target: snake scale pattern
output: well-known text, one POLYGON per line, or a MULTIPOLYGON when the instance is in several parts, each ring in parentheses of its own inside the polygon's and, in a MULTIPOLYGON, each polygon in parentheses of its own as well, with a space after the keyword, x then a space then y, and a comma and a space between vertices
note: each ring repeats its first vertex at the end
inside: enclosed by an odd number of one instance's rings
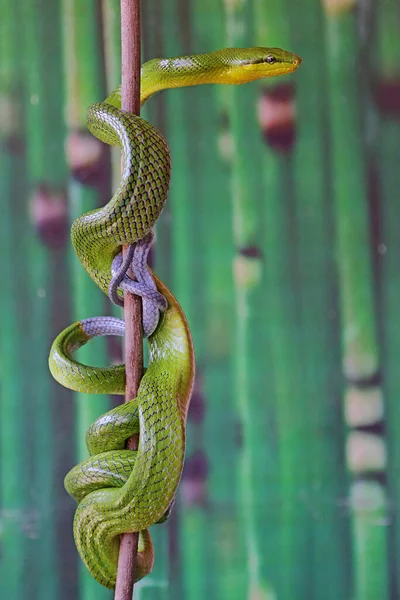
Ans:
MULTIPOLYGON (((105 101, 91 105, 87 113, 87 124, 90 131, 103 142, 121 147, 124 157, 124 170, 119 188, 107 205, 78 217, 72 225, 72 242, 82 265, 102 291, 107 294, 112 280, 113 265, 124 244, 134 245, 133 264, 138 283, 125 276, 117 293, 122 298, 124 289, 143 295, 144 318, 152 322, 144 324, 149 350, 149 364, 140 384, 137 397, 99 417, 89 428, 86 439, 89 457, 71 470, 65 478, 66 489, 78 502, 74 523, 74 536, 80 556, 95 579, 108 588, 115 588, 119 547, 119 534, 140 531, 135 581, 151 571, 155 559, 148 527, 167 518, 175 497, 184 464, 186 420, 194 379, 194 354, 190 331, 183 312, 175 298, 159 279, 143 264, 152 238, 152 230, 167 199, 170 175, 170 158, 167 143, 159 132, 145 120, 121 110, 121 93, 118 87, 105 101), (134 433, 139 433, 138 451, 125 450, 126 440, 134 433)), ((293 72, 302 60, 292 53, 277 48, 229 48, 206 54, 165 59, 153 59, 143 65, 141 73, 141 104, 160 89, 213 83, 236 84, 293 72)), ((125 365, 101 368, 84 365, 73 358, 73 352, 97 335, 124 335, 124 321, 110 317, 95 317, 72 324, 57 336, 51 348, 49 362, 51 373, 58 382, 71 389, 88 393, 125 394, 125 365)))

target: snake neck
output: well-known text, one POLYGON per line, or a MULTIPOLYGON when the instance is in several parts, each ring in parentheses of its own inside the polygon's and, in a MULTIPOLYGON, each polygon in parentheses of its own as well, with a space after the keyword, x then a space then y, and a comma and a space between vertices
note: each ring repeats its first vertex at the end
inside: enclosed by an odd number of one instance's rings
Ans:
MULTIPOLYGON (((140 102, 142 106, 156 92, 168 89, 192 86, 203 84, 224 83, 221 79, 223 72, 226 67, 221 60, 210 61, 210 55, 198 55, 163 59, 157 58, 151 59, 142 66, 141 73, 141 87, 140 102)), ((121 86, 119 86, 106 98, 105 102, 121 109, 121 86)))
MULTIPOLYGON (((205 84, 240 84, 275 75, 290 72, 297 67, 298 62, 293 63, 293 55, 277 49, 270 49, 281 54, 281 70, 262 63, 262 57, 266 55, 268 49, 260 48, 226 48, 211 53, 160 59, 154 58, 143 65, 141 71, 141 106, 154 94, 161 90, 205 84)), ((105 102, 121 109, 121 85, 111 93, 105 102)))
POLYGON ((229 55, 226 49, 223 51, 218 51, 213 53, 162 59, 156 58, 149 61, 143 65, 141 75, 141 105, 155 93, 161 90, 199 85, 203 84, 224 83, 231 83, 229 74, 236 62, 233 50, 229 55))

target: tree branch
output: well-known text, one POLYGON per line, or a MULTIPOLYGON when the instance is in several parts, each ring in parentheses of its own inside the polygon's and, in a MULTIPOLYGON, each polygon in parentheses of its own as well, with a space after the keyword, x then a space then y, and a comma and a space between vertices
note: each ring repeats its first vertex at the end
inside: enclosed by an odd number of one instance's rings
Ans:
MULTIPOLYGON (((122 52, 122 109, 140 115, 140 71, 141 65, 140 42, 140 0, 121 0, 121 30, 122 52)), ((136 397, 143 369, 142 316, 141 301, 140 297, 126 293, 124 299, 124 312, 126 328, 125 341, 126 385, 125 399, 126 402, 136 397)), ((138 533, 121 534, 118 568, 115 595, 115 600, 131 600, 133 592, 136 558, 138 543, 138 533)), ((132 436, 127 443, 127 449, 137 449, 138 441, 137 436, 132 436)), ((133 273, 128 274, 133 278, 133 273)))

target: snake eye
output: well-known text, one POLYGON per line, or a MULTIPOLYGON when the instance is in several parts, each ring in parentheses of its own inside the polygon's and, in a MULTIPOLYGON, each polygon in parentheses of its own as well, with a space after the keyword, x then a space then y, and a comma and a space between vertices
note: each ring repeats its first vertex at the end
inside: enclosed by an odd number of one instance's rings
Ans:
POLYGON ((276 58, 274 56, 270 55, 269 55, 265 58, 265 62, 269 63, 270 64, 274 64, 276 62, 276 58))

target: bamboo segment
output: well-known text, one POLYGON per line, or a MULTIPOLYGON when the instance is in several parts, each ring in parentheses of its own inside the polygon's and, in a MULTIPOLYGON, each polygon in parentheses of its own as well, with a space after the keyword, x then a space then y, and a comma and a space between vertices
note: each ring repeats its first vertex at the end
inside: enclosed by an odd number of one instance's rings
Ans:
MULTIPOLYGON (((90 177, 90 173, 93 168, 100 172, 99 165, 102 153, 98 143, 85 134, 85 116, 87 107, 93 102, 101 100, 106 96, 102 79, 103 67, 101 60, 98 20, 98 4, 93 0, 63 0, 62 9, 64 56, 66 79, 66 117, 69 130, 68 151, 70 167, 84 179, 90 177)), ((105 301, 101 292, 90 279, 74 254, 71 247, 70 255, 71 293, 73 300, 73 313, 76 319, 104 314, 105 301)), ((88 456, 84 441, 86 430, 96 417, 110 408, 109 399, 105 396, 91 396, 80 393, 77 397, 76 409, 77 462, 88 456)), ((72 178, 69 185, 70 215, 70 222, 79 215, 105 202, 107 198, 102 197, 97 189, 87 186, 72 178)), ((110 593, 93 580, 82 565, 80 572, 82 595, 82 600, 99 600, 112 597, 110 593)), ((82 349, 79 354, 80 360, 90 364, 106 364, 106 349, 104 341, 100 339, 82 349)))
MULTIPOLYGON (((201 259, 201 269, 198 273, 202 306, 198 303, 197 319, 203 324, 202 359, 203 368, 201 374, 199 399, 205 404, 204 426, 197 436, 198 451, 207 452, 207 499, 209 509, 206 514, 209 524, 207 571, 215 582, 211 591, 215 598, 240 599, 243 593, 246 574, 243 568, 245 561, 245 548, 243 542, 243 526, 234 499, 233 491, 237 487, 238 431, 238 413, 234 395, 232 355, 234 338, 234 290, 232 274, 232 262, 234 257, 232 233, 231 174, 222 147, 229 145, 230 133, 227 127, 226 108, 224 102, 224 86, 199 86, 193 98, 195 119, 192 123, 192 136, 197 142, 195 146, 196 156, 192 166, 194 184, 192 198, 200 237, 197 242, 201 259)), ((193 52, 210 52, 222 46, 225 38, 225 17, 223 3, 198 0, 193 5, 194 16, 192 26, 193 52)))
MULTIPOLYGON (((11 155, 6 148, 7 137, 1 135, 0 158, 1 163, 0 176, 0 189, 3 200, 3 214, 0 220, 1 279, 7 283, 7 293, 1 295, 1 311, 6 317, 3 322, 0 343, 1 375, 0 380, 0 408, 1 412, 0 425, 0 469, 1 545, 0 589, 4 597, 17 598, 24 595, 25 589, 23 578, 24 560, 26 560, 26 540, 23 530, 29 507, 26 494, 27 484, 27 476, 24 446, 20 441, 24 431, 21 421, 21 415, 25 409, 25 399, 22 388, 21 365, 19 361, 22 348, 19 341, 22 337, 18 317, 18 306, 13 299, 21 292, 13 275, 18 266, 15 262, 15 217, 12 213, 12 200, 22 192, 17 174, 23 171, 23 163, 20 158, 11 155)), ((2 56, 14 70, 16 66, 15 51, 11 39, 7 45, 3 43, 2 56)), ((13 32, 15 23, 11 12, 7 15, 2 4, 0 18, 4 27, 13 32)), ((4 77, 2 71, 1 87, 2 98, 12 102, 17 101, 4 77)), ((18 132, 9 130, 13 135, 18 132)), ((3 123, 4 113, 0 117, 3 123)))
POLYGON ((21 415, 25 409, 25 396, 23 396, 20 358, 21 346, 18 342, 22 337, 17 313, 18 307, 14 300, 18 292, 13 275, 15 267, 13 247, 15 239, 11 209, 12 200, 22 190, 12 184, 18 181, 16 174, 21 171, 21 161, 16 160, 7 153, 2 145, 0 152, 1 167, 0 174, 0 188, 4 202, 0 228, 1 274, 2 280, 10 282, 7 294, 2 295, 1 308, 3 314, 8 316, 2 324, 2 334, 0 338, 1 378, 1 417, 0 421, 1 459, 1 503, 2 525, 1 546, 2 559, 0 572, 2 596, 13 598, 24 596, 24 585, 23 574, 26 557, 26 539, 23 528, 30 509, 27 499, 27 475, 24 445, 18 444, 24 429, 21 423, 21 415))
MULTIPOLYGON (((172 265, 156 252, 157 271, 170 277, 171 286, 185 313, 192 332, 196 354, 197 386, 203 362, 202 345, 202 327, 198 308, 201 298, 198 287, 199 269, 199 228, 196 222, 197 216, 194 181, 192 167, 196 160, 196 150, 193 143, 195 117, 194 103, 198 88, 170 90, 165 95, 164 105, 166 123, 165 134, 171 151, 172 167, 171 185, 168 202, 168 212, 163 214, 158 227, 160 248, 169 249, 172 265)), ((192 460, 201 426, 192 421, 189 414, 187 437, 186 467, 181 485, 174 519, 170 526, 170 543, 175 539, 175 549, 176 555, 170 565, 170 584, 171 598, 179 592, 188 600, 196 600, 211 592, 211 580, 203 576, 208 567, 205 540, 208 526, 205 511, 192 501, 187 502, 187 497, 183 490, 194 485, 188 467, 192 460)), ((191 22, 188 9, 177 0, 164 5, 157 24, 161 28, 163 41, 162 56, 176 56, 192 52, 191 22)))
MULTIPOLYGON (((104 48, 105 73, 106 77, 106 96, 114 90, 121 84, 121 73, 122 69, 121 60, 121 6, 119 0, 102 0, 102 16, 104 48)), ((108 187, 110 197, 118 187, 121 179, 121 150, 117 147, 107 148, 110 154, 111 170, 111 186, 108 187)), ((111 308, 112 315, 118 318, 124 318, 123 310, 118 306, 112 303, 111 308)), ((123 339, 114 340, 115 354, 119 353, 123 357, 123 339)))
POLYGON ((365 167, 361 145, 359 109, 360 99, 358 95, 357 80, 354 76, 357 64, 357 55, 356 18, 355 13, 350 11, 337 17, 329 17, 326 22, 327 28, 326 37, 327 41, 329 85, 329 119, 331 138, 333 204, 336 224, 336 256, 339 274, 340 292, 340 305, 342 325, 343 367, 345 375, 349 378, 358 380, 371 377, 378 371, 378 361, 370 253, 369 246, 369 230, 365 167))
POLYGON ((21 266, 16 263, 15 241, 16 231, 16 218, 12 213, 13 199, 21 194, 20 180, 24 181, 23 172, 24 163, 21 158, 10 152, 10 141, 22 132, 17 126, 20 108, 16 91, 19 82, 16 76, 20 63, 15 34, 18 22, 15 7, 3 0, 0 4, 0 48, 1 52, 0 73, 0 189, 3 212, 0 222, 0 278, 5 282, 0 300, 1 312, 4 315, 0 340, 0 358, 1 362, 0 385, 0 483, 1 539, 0 589, 3 597, 17 598, 24 596, 23 567, 26 557, 26 540, 23 532, 24 518, 29 508, 26 495, 27 483, 27 472, 25 467, 24 446, 20 441, 24 433, 21 423, 21 413, 26 409, 22 386, 21 367, 19 359, 22 348, 20 342, 21 332, 18 317, 19 305, 14 301, 22 292, 13 273, 21 266), (21 170, 20 179, 16 175, 21 170))
POLYGON ((351 505, 354 512, 353 521, 354 553, 355 561, 354 586, 356 597, 364 600, 373 600, 377 598, 390 598, 390 592, 388 581, 388 562, 384 563, 386 569, 382 567, 384 559, 388 559, 387 550, 383 546, 383 542, 386 538, 387 521, 387 503, 386 492, 382 485, 373 481, 359 481, 352 486, 351 495, 351 505))
MULTIPOLYGON (((166 134, 174 165, 169 196, 169 208, 172 216, 174 229, 179 233, 172 237, 172 253, 174 269, 174 293, 182 305, 189 323, 193 323, 195 316, 193 301, 195 295, 193 288, 195 281, 191 275, 195 262, 194 250, 192 241, 194 233, 194 225, 191 220, 192 201, 191 203, 192 189, 190 178, 190 160, 193 160, 191 148, 188 144, 190 136, 190 107, 196 88, 171 90, 165 94, 166 115, 168 124, 166 134)), ((164 7, 162 20, 164 47, 164 55, 169 56, 176 56, 188 51, 187 30, 184 34, 180 25, 178 4, 175 0, 164 7)), ((166 216, 163 213, 164 222, 166 216)))
MULTIPOLYGON (((142 600, 164 599, 170 597, 180 597, 175 592, 177 585, 179 588, 179 573, 171 579, 171 567, 174 561, 169 552, 171 537, 170 529, 175 520, 177 508, 175 506, 174 511, 167 524, 152 527, 151 533, 155 551, 155 561, 154 568, 150 576, 135 585, 134 599, 142 600)), ((151 1, 142 4, 142 63, 156 56, 162 56, 162 37, 153 33, 161 28, 161 15, 157 9, 158 3, 151 1)), ((158 227, 156 245, 152 251, 156 256, 156 271, 158 276, 168 284, 170 271, 168 264, 170 257, 168 239, 168 235, 165 231, 168 226, 168 219, 164 219, 163 223, 158 227)), ((160 107, 160 97, 158 95, 141 109, 141 116, 161 130, 163 125, 160 107)), ((168 213, 168 202, 163 214, 168 213)))
MULTIPOLYGON (((111 93, 117 86, 121 84, 121 43, 120 2, 117 0, 102 0, 102 17, 103 25, 104 53, 107 94, 111 93)), ((112 190, 117 189, 121 176, 121 153, 119 148, 112 147, 110 151, 111 155, 111 160, 112 182, 111 186, 112 190)), ((118 310, 118 316, 120 317, 122 311, 118 310)))
MULTIPOLYGON (((289 132, 296 126, 290 121, 291 101, 279 98, 278 90, 288 89, 291 84, 295 85, 302 74, 301 68, 292 78, 262 81, 258 102, 259 120, 264 129, 266 144, 262 150, 263 159, 262 176, 265 185, 264 200, 260 213, 264 232, 261 248, 265 263, 264 290, 264 314, 268 315, 266 326, 266 339, 263 344, 268 346, 267 360, 271 367, 267 377, 268 385, 265 401, 269 415, 271 443, 270 457, 268 468, 269 506, 272 516, 271 523, 272 533, 269 547, 265 547, 264 554, 270 580, 279 598, 282 593, 284 598, 298 595, 298 584, 307 577, 307 567, 297 558, 309 552, 309 534, 311 525, 307 507, 299 501, 299 490, 308 488, 307 429, 304 424, 304 412, 303 401, 305 393, 300 365, 301 347, 298 333, 299 325, 295 268, 296 246, 297 240, 293 225, 294 186, 289 142, 285 150, 279 143, 276 147, 268 134, 278 126, 289 132), (279 121, 287 106, 288 112, 285 123, 279 121)), ((255 42, 259 45, 265 44, 290 49, 297 53, 297 48, 291 39, 287 17, 289 2, 274 2, 266 3, 256 0, 254 4, 255 42)))
POLYGON ((400 46, 399 29, 399 6, 395 3, 382 3, 377 12, 377 42, 374 53, 371 53, 372 65, 375 69, 376 94, 378 101, 381 96, 389 105, 378 104, 380 111, 379 126, 376 150, 376 158, 379 171, 380 195, 380 250, 379 295, 381 314, 383 384, 385 403, 388 451, 388 500, 390 508, 389 553, 391 564, 389 598, 400 595, 400 523, 398 511, 400 500, 399 470, 400 466, 400 446, 399 441, 400 413, 398 399, 400 384, 400 375, 398 365, 400 330, 399 306, 400 298, 399 271, 399 258, 400 246, 399 229, 400 215, 398 199, 398 192, 400 184, 399 161, 399 145, 400 125, 398 119, 398 103, 396 113, 390 110, 393 93, 398 90, 400 46))
MULTIPOLYGON (((370 233, 368 200, 366 186, 367 179, 362 146, 360 111, 361 98, 354 74, 357 70, 358 47, 356 13, 351 10, 345 10, 341 13, 328 16, 326 24, 329 94, 328 98, 332 169, 332 196, 336 229, 336 257, 338 269, 343 363, 344 374, 349 379, 358 382, 373 380, 378 371, 378 361, 372 267, 369 238, 370 233)), ((387 565, 387 538, 385 528, 376 523, 385 521, 386 492, 381 483, 362 482, 361 478, 371 470, 369 463, 365 467, 352 464, 352 457, 360 455, 365 445, 361 436, 354 431, 348 438, 349 458, 348 468, 356 478, 351 487, 352 505, 352 518, 354 581, 354 599, 388 598, 387 565), (369 492, 372 498, 378 494, 378 502, 368 501, 369 492)), ((381 420, 384 415, 379 411, 371 414, 365 423, 365 412, 370 404, 371 389, 376 396, 381 391, 366 383, 360 388, 348 388, 345 399, 348 403, 355 400, 352 426, 372 425, 381 420)), ((372 452, 375 447, 379 448, 380 439, 377 435, 367 440, 372 452)))
POLYGON ((304 489, 298 488, 298 500, 308 511, 311 525, 308 540, 304 540, 304 551, 309 558, 298 576, 297 586, 286 590, 282 598, 299 597, 295 590, 299 588, 304 599, 310 595, 328 600, 350 597, 348 524, 345 512, 341 506, 346 493, 343 428, 337 397, 342 393, 341 387, 339 346, 337 338, 337 322, 338 308, 335 293, 335 272, 332 253, 333 239, 328 173, 328 155, 324 132, 327 118, 326 68, 320 3, 316 0, 307 0, 301 3, 291 3, 288 13, 291 20, 293 48, 304 60, 296 81, 296 97, 298 138, 295 146, 293 171, 296 184, 296 225, 298 233, 297 259, 298 285, 297 295, 301 324, 301 348, 300 367, 302 371, 302 393, 301 404, 305 413, 301 421, 303 456, 307 461, 308 483, 304 489))
POLYGON ((103 28, 104 50, 105 71, 106 77, 107 93, 111 93, 117 86, 121 84, 121 24, 120 20, 121 16, 121 12, 120 3, 115 0, 102 0, 102 16, 103 28))
MULTIPOLYGON (((279 503, 276 482, 276 443, 267 425, 273 420, 271 409, 273 394, 269 387, 271 359, 268 321, 265 311, 265 290, 263 244, 264 233, 260 216, 263 212, 265 192, 263 173, 264 169, 262 140, 257 121, 257 93, 259 88, 254 85, 228 88, 226 95, 232 142, 232 192, 233 240, 237 251, 233 264, 234 274, 236 311, 234 329, 233 369, 234 393, 241 430, 240 454, 237 459, 239 517, 243 528, 240 532, 238 543, 242 544, 245 552, 244 563, 246 570, 240 582, 238 597, 269 599, 277 595, 274 556, 259 523, 268 530, 275 531, 279 503)), ((226 2, 227 46, 251 46, 255 44, 251 2, 236 4, 226 2)), ((270 45, 267 39, 262 45, 270 45)))
MULTIPOLYGON (((52 262, 51 254, 32 228, 26 235, 26 256, 23 263, 27 269, 30 299, 29 347, 35 349, 29 357, 30 381, 31 426, 35 433, 31 446, 32 483, 31 488, 37 520, 37 542, 32 545, 32 568, 37 578, 36 585, 44 597, 51 598, 58 597, 60 592, 59 574, 56 568, 56 523, 54 483, 54 429, 51 417, 53 404, 52 387, 47 364, 47 357, 51 336, 49 316, 51 312, 52 262)), ((48 203, 49 212, 53 209, 62 211, 62 190, 66 174, 64 157, 58 150, 64 143, 64 132, 62 122, 62 80, 61 53, 58 41, 60 33, 57 28, 59 21, 58 5, 50 5, 40 0, 31 0, 24 6, 24 46, 24 54, 30 59, 24 61, 26 119, 27 135, 26 139, 28 184, 25 190, 25 214, 32 213, 34 225, 40 230, 41 226, 38 205, 42 200, 48 203), (46 34, 53 51, 49 54, 46 46, 41 43, 46 34)))

